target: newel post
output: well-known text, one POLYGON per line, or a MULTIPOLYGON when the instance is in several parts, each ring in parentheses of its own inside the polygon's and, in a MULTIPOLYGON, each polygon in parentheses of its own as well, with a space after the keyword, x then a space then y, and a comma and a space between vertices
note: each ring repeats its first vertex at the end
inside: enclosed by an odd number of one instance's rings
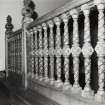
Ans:
POLYGON ((5 67, 6 75, 6 79, 8 76, 8 38, 11 34, 13 31, 12 32, 13 28, 12 21, 12 17, 9 15, 8 14, 6 21, 7 19, 7 22, 5 26, 6 31, 5 32, 5 67))
POLYGON ((27 64, 27 44, 26 43, 27 39, 27 35, 29 35, 30 34, 28 30, 27 29, 28 25, 33 21, 32 16, 34 12, 34 7, 30 7, 30 3, 33 3, 34 5, 33 1, 29 0, 24 0, 23 3, 24 1, 24 6, 22 10, 22 17, 23 15, 22 24, 22 69, 23 73, 22 80, 23 78, 22 82, 23 80, 23 85, 24 89, 27 89, 28 83, 27 79, 28 79, 27 64))

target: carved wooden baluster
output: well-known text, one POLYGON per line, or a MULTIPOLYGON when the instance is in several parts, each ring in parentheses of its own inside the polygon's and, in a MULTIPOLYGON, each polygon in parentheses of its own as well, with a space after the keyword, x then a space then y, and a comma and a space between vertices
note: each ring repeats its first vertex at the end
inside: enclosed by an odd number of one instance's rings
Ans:
POLYGON ((72 9, 74 10, 70 11, 70 13, 73 19, 73 44, 71 50, 73 58, 73 63, 74 77, 74 84, 72 90, 72 92, 78 93, 82 90, 81 89, 79 85, 79 56, 81 52, 81 48, 79 46, 79 40, 78 25, 78 11, 76 9, 72 9))
POLYGON ((82 50, 85 60, 85 79, 86 85, 83 91, 82 92, 82 96, 85 97, 91 98, 93 96, 93 92, 90 87, 90 81, 91 67, 91 59, 90 58, 93 52, 93 49, 91 45, 90 38, 90 29, 89 16, 89 12, 90 12, 89 8, 87 4, 86 4, 82 6, 81 9, 83 12, 85 17, 84 26, 84 44, 82 50))
POLYGON ((43 65, 42 52, 42 26, 38 26, 39 36, 39 69, 40 77, 40 81, 44 78, 42 77, 43 75, 43 65))
POLYGON ((37 36, 37 28, 35 26, 34 30, 35 38, 35 48, 34 52, 35 56, 35 63, 34 61, 35 65, 35 69, 36 75, 35 73, 35 78, 38 79, 38 57, 37 52, 38 48, 37 39, 38 41, 37 36))
POLYGON ((49 81, 48 74, 48 48, 47 35, 47 24, 45 23, 42 24, 44 31, 44 70, 45 82, 48 82, 49 81))
POLYGON ((56 66, 57 70, 57 80, 55 85, 57 86, 55 87, 59 87, 58 88, 62 86, 63 84, 62 80, 61 79, 61 57, 62 53, 61 52, 61 38, 60 27, 61 21, 59 17, 56 17, 55 16, 54 21, 56 25, 56 59, 57 57, 56 62, 57 68, 56 66))
POLYGON ((40 43, 39 40, 39 28, 38 27, 40 26, 37 26, 37 48, 36 55, 37 53, 37 58, 38 62, 37 60, 38 64, 38 81, 40 78, 40 56, 39 53, 40 55, 39 50, 40 50, 39 43, 40 43))
POLYGON ((34 42, 33 37, 34 39, 33 34, 33 29, 30 30, 31 42, 31 71, 32 69, 31 74, 32 79, 34 76, 34 42))
POLYGON ((69 57, 70 53, 69 42, 69 38, 68 25, 68 18, 67 13, 64 13, 62 16, 62 17, 64 24, 64 44, 63 51, 64 61, 64 65, 65 79, 64 88, 65 90, 71 88, 71 86, 69 82, 69 57))
POLYGON ((105 77, 104 72, 105 74, 105 31, 104 22, 105 24, 104 19, 104 5, 101 0, 97 1, 99 2, 95 1, 95 2, 97 6, 99 12, 98 19, 98 41, 95 49, 97 53, 98 59, 98 82, 99 88, 97 94, 95 96, 96 100, 101 102, 104 101, 105 101, 105 93, 104 88, 105 84, 104 83, 105 77))
POLYGON ((51 73, 50 84, 53 85, 54 83, 54 36, 53 29, 54 25, 53 21, 49 20, 51 21, 48 21, 48 23, 50 30, 50 34, 49 38, 50 42, 49 40, 50 44, 50 50, 49 48, 50 52, 50 75, 51 73))

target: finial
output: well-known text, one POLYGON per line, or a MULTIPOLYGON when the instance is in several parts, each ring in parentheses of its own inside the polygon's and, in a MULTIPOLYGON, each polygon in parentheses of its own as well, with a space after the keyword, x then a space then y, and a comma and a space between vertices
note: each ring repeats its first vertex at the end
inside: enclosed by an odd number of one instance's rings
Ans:
POLYGON ((7 17, 7 22, 5 26, 6 30, 6 33, 8 33, 12 32, 13 29, 12 18, 9 14, 7 17))
POLYGON ((35 7, 36 7, 35 3, 31 0, 25 0, 23 1, 24 7, 22 10, 22 14, 24 17, 28 17, 33 19, 34 21, 38 16, 37 12, 35 12, 35 7))

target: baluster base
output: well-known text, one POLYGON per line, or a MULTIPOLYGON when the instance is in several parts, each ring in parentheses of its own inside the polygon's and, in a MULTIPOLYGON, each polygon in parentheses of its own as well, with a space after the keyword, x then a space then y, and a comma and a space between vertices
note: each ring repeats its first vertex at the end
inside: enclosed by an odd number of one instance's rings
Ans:
POLYGON ((84 90, 83 90, 81 95, 83 96, 81 97, 90 98, 92 99, 94 95, 94 93, 90 88, 86 87, 85 86, 84 90))
POLYGON ((58 88, 62 87, 63 85, 63 84, 61 80, 57 80, 55 83, 55 87, 58 88))
POLYGON ((96 95, 95 96, 95 100, 99 102, 105 102, 105 92, 103 90, 101 91, 102 90, 98 91, 96 95))
POLYGON ((71 89, 71 85, 70 85, 69 81, 66 81, 63 85, 63 89, 66 90, 67 90, 71 89))
POLYGON ((76 93, 77 94, 81 94, 82 90, 82 88, 78 85, 76 84, 75 83, 71 89, 71 92, 75 94, 76 93))
POLYGON ((50 85, 54 85, 55 82, 53 78, 51 79, 50 80, 50 85))

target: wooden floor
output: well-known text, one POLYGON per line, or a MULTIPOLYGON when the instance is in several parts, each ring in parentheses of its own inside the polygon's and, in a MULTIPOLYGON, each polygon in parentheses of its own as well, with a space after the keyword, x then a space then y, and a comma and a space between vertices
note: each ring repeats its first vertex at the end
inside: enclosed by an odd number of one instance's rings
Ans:
POLYGON ((8 89, 8 88, 5 87, 4 84, 3 85, 0 81, 0 105, 12 105, 11 102, 10 93, 8 89))
MULTIPOLYGON (((11 93, 9 89, 2 83, 4 82, 0 82, 0 105, 59 105, 59 104, 53 101, 48 98, 45 97, 37 92, 32 92, 34 91, 28 90, 27 92, 25 91, 26 92, 20 91, 22 92, 17 92, 17 94, 11 93)), ((19 90, 17 89, 15 88, 15 90, 19 90)), ((12 90, 14 90, 13 88, 12 90)))

